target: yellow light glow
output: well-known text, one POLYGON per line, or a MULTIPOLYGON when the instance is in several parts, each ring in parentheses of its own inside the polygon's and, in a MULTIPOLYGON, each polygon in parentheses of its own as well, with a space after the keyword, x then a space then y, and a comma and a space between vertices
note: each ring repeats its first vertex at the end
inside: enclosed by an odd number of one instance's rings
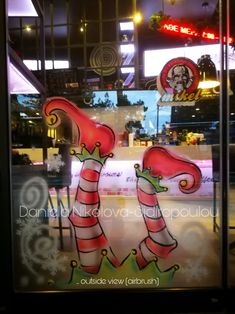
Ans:
POLYGON ((25 29, 27 32, 31 32, 32 28, 30 26, 26 26, 25 29))
POLYGON ((142 20, 142 15, 140 13, 136 13, 133 19, 136 24, 137 22, 137 24, 141 22, 142 20))
POLYGON ((205 80, 206 81, 200 81, 198 87, 199 88, 203 89, 214 88, 220 85, 220 82, 218 81, 211 81, 213 80, 209 81, 205 80))
POLYGON ((56 139, 57 136, 57 132, 55 128, 48 128, 47 136, 52 138, 56 139))

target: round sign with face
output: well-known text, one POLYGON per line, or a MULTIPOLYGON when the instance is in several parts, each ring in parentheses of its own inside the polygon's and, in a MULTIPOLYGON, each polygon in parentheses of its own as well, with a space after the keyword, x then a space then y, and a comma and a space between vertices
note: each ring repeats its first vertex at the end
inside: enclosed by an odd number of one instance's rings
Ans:
POLYGON ((175 58, 166 63, 161 72, 160 77, 160 83, 162 88, 166 92, 172 94, 179 94, 185 90, 188 94, 194 92, 198 85, 200 77, 199 72, 197 66, 193 61, 189 59, 184 57, 175 58))

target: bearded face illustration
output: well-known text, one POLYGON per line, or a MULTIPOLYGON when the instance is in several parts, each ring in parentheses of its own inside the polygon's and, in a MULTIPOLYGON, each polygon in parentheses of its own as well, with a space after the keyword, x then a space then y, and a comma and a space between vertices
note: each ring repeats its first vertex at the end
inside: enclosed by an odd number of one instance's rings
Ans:
POLYGON ((167 81, 172 88, 178 93, 180 93, 185 89, 186 89, 191 86, 191 85, 193 81, 193 76, 190 76, 190 74, 188 68, 184 65, 180 64, 173 67, 171 71, 171 75, 169 77, 168 75, 167 81))

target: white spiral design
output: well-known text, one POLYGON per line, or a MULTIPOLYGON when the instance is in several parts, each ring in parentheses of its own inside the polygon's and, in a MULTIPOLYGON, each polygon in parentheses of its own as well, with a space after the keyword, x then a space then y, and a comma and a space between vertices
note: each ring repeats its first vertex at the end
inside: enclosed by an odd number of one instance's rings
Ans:
POLYGON ((48 188, 47 183, 42 177, 36 176, 35 176, 26 181, 22 187, 20 193, 20 205, 25 207, 30 208, 40 209, 45 207, 47 201, 48 193, 48 188))
POLYGON ((207 231, 205 227, 199 222, 192 222, 194 223, 189 223, 185 224, 181 234, 181 244, 184 249, 191 254, 201 258, 205 257, 207 253, 207 248, 209 236, 207 231))
POLYGON ((38 237, 38 233, 39 234, 43 232, 49 232, 50 228, 49 226, 43 224, 39 224, 39 225, 34 227, 34 233, 30 235, 27 231, 21 239, 22 241, 22 251, 23 255, 30 263, 42 265, 45 261, 49 257, 54 254, 57 250, 58 241, 57 238, 48 237, 46 236, 42 236, 38 237))
POLYGON ((48 258, 54 254, 57 250, 58 241, 57 238, 43 236, 40 234, 47 232, 48 234, 50 227, 44 224, 40 224, 37 219, 29 219, 26 225, 27 227, 23 228, 21 236, 21 248, 22 262, 28 269, 33 274, 38 277, 39 273, 35 270, 39 264, 43 269, 47 269, 46 265, 48 258))
POLYGON ((182 248, 186 251, 187 257, 182 261, 180 271, 183 276, 186 282, 191 282, 195 285, 195 282, 200 282, 202 279, 205 280, 211 271, 210 266, 208 263, 208 254, 210 255, 213 251, 209 252, 210 244, 210 239, 208 231, 202 223, 194 221, 193 222, 187 223, 183 226, 182 231, 180 235, 180 241, 182 248))
MULTIPOLYGON (((64 263, 65 263, 67 259, 64 255, 63 257, 58 250, 58 238, 49 236, 50 232, 52 228, 45 224, 41 223, 40 219, 36 218, 28 218, 24 219, 17 220, 19 227, 16 234, 20 235, 20 250, 22 259, 22 263, 28 270, 32 274, 36 277, 36 282, 39 284, 43 284, 47 275, 55 276, 58 271, 64 271, 65 269, 64 263)), ((21 284, 22 286, 26 286, 29 282, 28 277, 22 277, 21 284)))
MULTIPOLYGON (((57 249, 57 240, 54 238, 42 236, 35 241, 34 245, 34 249, 35 257, 42 258, 46 258, 51 254, 49 253, 57 249)), ((43 226, 44 228, 47 226, 43 226)))
POLYGON ((94 67, 93 71, 100 75, 107 76, 111 75, 116 72, 116 68, 120 63, 120 59, 116 50, 115 46, 109 45, 101 45, 103 46, 98 46, 93 49, 90 56, 90 64, 93 69, 94 67), (95 69, 95 67, 102 67, 102 69, 100 68, 95 69))

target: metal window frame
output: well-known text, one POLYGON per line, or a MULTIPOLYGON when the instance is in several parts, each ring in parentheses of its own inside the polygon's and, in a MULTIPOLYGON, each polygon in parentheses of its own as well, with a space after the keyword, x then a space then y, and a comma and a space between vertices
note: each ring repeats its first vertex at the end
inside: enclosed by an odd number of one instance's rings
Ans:
MULTIPOLYGON (((27 301, 29 297, 33 300, 37 301, 36 307, 42 310, 47 306, 47 310, 51 310, 55 311, 56 307, 54 300, 58 301, 58 309, 65 302, 79 298, 80 304, 86 304, 91 299, 95 309, 97 303, 106 307, 107 300, 116 302, 115 308, 126 303, 132 305, 132 311, 135 305, 139 306, 138 297, 141 297, 141 303, 146 303, 146 311, 149 307, 153 309, 170 306, 175 310, 179 307, 186 309, 185 298, 190 302, 191 300, 190 308, 194 310, 201 305, 205 311, 205 301, 208 307, 218 310, 225 307, 226 303, 232 300, 233 291, 228 288, 228 206, 229 172, 228 156, 229 129, 228 116, 229 112, 228 81, 229 72, 228 67, 228 56, 227 49, 228 45, 229 21, 229 0, 220 0, 220 10, 221 14, 220 19, 221 24, 220 34, 227 33, 227 45, 221 44, 221 55, 226 55, 221 64, 220 127, 220 140, 221 148, 220 157, 221 167, 220 172, 222 185, 221 192, 221 205, 222 209, 221 224, 221 269, 222 267, 221 286, 218 288, 192 288, 178 289, 170 288, 155 290, 129 290, 113 292, 114 291, 97 291, 81 292, 80 298, 77 291, 54 294, 48 293, 15 293, 13 287, 13 282, 11 228, 11 171, 10 162, 11 158, 10 109, 8 81, 8 58, 9 54, 7 40, 7 13, 6 15, 7 0, 2 0, 0 3, 0 41, 1 41, 0 58, 3 62, 0 68, 1 95, 0 116, 1 133, 0 148, 0 190, 1 194, 0 239, 2 239, 1 248, 0 271, 1 285, 4 289, 1 295, 4 303, 0 305, 3 309, 8 306, 14 305, 18 308, 27 309, 27 301), (10 304, 5 300, 10 297, 10 304)), ((75 307, 79 304, 75 301, 75 307)))

